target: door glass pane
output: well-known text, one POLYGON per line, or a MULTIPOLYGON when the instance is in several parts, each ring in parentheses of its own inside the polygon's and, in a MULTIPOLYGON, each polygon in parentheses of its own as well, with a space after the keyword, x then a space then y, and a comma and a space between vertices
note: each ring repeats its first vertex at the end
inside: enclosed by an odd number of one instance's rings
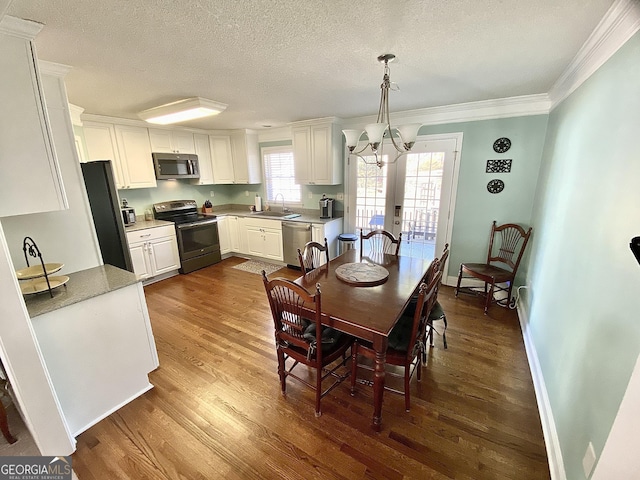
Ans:
POLYGON ((403 241, 401 245, 401 255, 405 255, 423 258, 434 258, 442 182, 444 162, 444 152, 431 152, 427 153, 413 153, 407 154, 406 173, 404 184, 403 214, 402 225, 403 241))
MULTIPOLYGON (((380 168, 374 163, 370 164, 366 163, 362 158, 357 157, 357 166, 356 219, 356 229, 361 229, 366 233, 371 230, 384 228, 384 216, 386 203, 387 181, 387 165, 380 168)), ((368 162, 374 162, 376 158, 372 157, 366 157, 368 162)))

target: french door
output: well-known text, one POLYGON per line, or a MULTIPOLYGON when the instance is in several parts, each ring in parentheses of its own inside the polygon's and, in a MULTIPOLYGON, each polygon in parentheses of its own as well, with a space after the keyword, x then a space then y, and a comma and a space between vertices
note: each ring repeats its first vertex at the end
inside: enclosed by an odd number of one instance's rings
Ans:
MULTIPOLYGON (((409 154, 401 156, 395 163, 386 164, 381 168, 374 164, 367 164, 360 157, 351 156, 349 163, 349 202, 347 214, 348 228, 353 231, 383 229, 393 232, 396 237, 402 232, 401 255, 430 259, 439 255, 446 243, 450 243, 458 172, 458 161, 462 138, 462 133, 454 134, 420 136, 409 154)), ((392 146, 387 151, 385 146, 383 157, 385 161, 393 160, 396 153, 392 146)), ((374 157, 365 157, 372 162, 374 157)))

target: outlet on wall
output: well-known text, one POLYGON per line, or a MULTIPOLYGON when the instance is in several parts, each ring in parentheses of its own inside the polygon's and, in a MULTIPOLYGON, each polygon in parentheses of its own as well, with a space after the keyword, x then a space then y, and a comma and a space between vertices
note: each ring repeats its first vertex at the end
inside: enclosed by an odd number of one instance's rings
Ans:
POLYGON ((343 193, 337 193, 336 197, 338 201, 339 199, 341 202, 344 198, 344 197, 343 193))
POLYGON ((213 198, 215 194, 215 193, 212 189, 210 192, 210 197, 211 197, 213 198))
POLYGON ((584 472, 588 479, 592 471, 595 463, 596 457, 594 449, 592 442, 589 443, 582 461, 584 472))
POLYGON ((308 198, 311 199, 313 198, 313 195, 310 191, 308 194, 308 198))
POLYGON ((249 191, 247 190, 245 190, 245 196, 248 197, 249 195, 249 191))

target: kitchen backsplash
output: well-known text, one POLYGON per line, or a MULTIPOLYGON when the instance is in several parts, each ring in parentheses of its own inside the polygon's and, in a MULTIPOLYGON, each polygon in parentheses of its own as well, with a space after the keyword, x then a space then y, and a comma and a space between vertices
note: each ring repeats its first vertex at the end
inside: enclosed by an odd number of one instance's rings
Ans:
MULTIPOLYGON (((254 204, 256 193, 262 197, 264 203, 268 203, 265 198, 265 192, 262 184, 248 185, 208 185, 204 186, 194 185, 182 180, 159 180, 157 188, 137 189, 124 189, 117 191, 121 202, 126 197, 129 206, 135 209, 136 215, 143 216, 146 209, 150 208, 155 203, 172 200, 185 199, 194 199, 200 206, 207 200, 211 201, 215 210, 216 206, 232 204, 249 205, 254 204), (213 197, 210 192, 214 192, 213 197)), ((324 193, 330 198, 336 199, 337 195, 343 193, 343 186, 312 186, 302 185, 302 191, 303 209, 318 209, 318 203, 324 193)), ((337 199, 334 206, 337 211, 344 211, 343 201, 337 199)))

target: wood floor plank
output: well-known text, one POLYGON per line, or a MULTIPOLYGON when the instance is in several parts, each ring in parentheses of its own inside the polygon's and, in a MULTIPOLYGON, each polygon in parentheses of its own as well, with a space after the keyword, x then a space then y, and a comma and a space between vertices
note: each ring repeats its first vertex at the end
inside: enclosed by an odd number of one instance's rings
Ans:
MULTIPOLYGON (((322 417, 314 416, 314 391, 291 379, 287 383, 287 396, 281 396, 272 322, 261 276, 231 268, 245 260, 233 256, 219 264, 144 287, 161 366, 149 376, 154 388, 79 436, 73 465, 81 479, 306 479, 511 479, 534 480, 550 478, 538 411, 516 312, 494 307, 485 317, 482 303, 477 297, 454 298, 453 289, 444 286, 438 297, 448 317, 448 350, 443 349, 440 335, 428 351, 421 382, 411 379, 411 412, 405 412, 403 396, 384 392, 382 432, 376 433, 370 428, 373 399, 372 388, 360 384, 353 397, 346 382, 322 399, 322 417)), ((285 267, 269 276, 295 279, 300 272, 285 267)))

